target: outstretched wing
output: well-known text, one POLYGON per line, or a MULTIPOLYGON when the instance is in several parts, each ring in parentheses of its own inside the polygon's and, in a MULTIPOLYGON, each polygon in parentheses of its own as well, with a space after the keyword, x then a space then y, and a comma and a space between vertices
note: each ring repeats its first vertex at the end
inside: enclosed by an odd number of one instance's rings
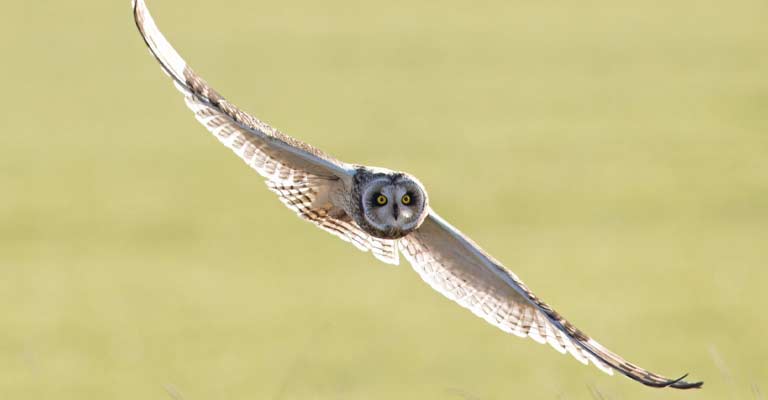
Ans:
POLYGON ((548 343, 561 353, 569 353, 584 364, 592 363, 609 375, 614 370, 648 386, 685 389, 701 387, 702 382, 691 383, 678 379, 669 379, 636 366, 607 349, 575 327, 537 297, 513 274, 461 233, 430 210, 430 214, 418 229, 400 240, 400 248, 406 258, 423 279, 439 292, 504 331, 522 337, 530 337, 540 343, 548 343))
POLYGON ((266 179, 268 187, 280 197, 281 201, 303 218, 313 222, 321 228, 353 244, 363 251, 370 251, 383 262, 398 264, 398 254, 395 242, 372 237, 361 230, 332 199, 332 194, 350 187, 355 171, 353 166, 339 161, 309 145, 279 132, 265 123, 243 111, 225 99, 192 70, 159 31, 143 0, 133 0, 133 7, 136 24, 151 52, 163 69, 172 79, 176 87, 185 97, 186 104, 194 113, 197 120, 244 161, 266 179))

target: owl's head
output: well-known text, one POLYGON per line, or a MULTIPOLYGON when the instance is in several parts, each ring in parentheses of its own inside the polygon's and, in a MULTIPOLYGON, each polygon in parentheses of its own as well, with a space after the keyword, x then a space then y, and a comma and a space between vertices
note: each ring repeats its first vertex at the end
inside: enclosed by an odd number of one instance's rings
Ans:
POLYGON ((355 219, 358 224, 367 232, 376 237, 390 239, 401 238, 419 227, 426 217, 428 198, 423 186, 416 178, 404 173, 386 171, 379 173, 368 173, 358 181, 360 185, 357 191, 359 195, 359 212, 355 219))

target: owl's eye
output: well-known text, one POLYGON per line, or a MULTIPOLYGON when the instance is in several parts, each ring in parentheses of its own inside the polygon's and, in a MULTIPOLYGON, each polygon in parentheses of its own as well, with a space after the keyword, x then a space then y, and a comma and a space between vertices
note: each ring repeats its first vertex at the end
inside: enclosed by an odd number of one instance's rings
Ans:
POLYGON ((378 195, 376 199, 376 203, 381 206, 383 206, 387 204, 388 203, 388 199, 385 195, 381 194, 379 195, 378 195))
POLYGON ((402 204, 407 205, 409 205, 412 201, 411 195, 405 194, 401 199, 402 204))

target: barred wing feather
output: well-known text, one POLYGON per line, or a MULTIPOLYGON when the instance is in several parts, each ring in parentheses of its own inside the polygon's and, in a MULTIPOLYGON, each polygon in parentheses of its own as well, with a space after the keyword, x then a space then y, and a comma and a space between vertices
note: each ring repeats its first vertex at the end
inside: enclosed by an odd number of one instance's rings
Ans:
POLYGON ((245 112, 225 99, 192 70, 170 44, 158 29, 143 0, 134 0, 133 5, 136 24, 152 54, 159 62, 164 72, 172 78, 176 87, 184 96, 187 107, 194 112, 196 119, 222 143, 229 148, 247 164, 266 179, 269 189, 278 195, 283 203, 301 217, 314 223, 319 227, 351 243, 360 250, 371 251, 376 258, 391 264, 399 264, 399 255, 394 241, 375 238, 362 231, 331 199, 331 193, 351 184, 355 167, 339 161, 305 143, 283 134, 265 123, 245 112))
POLYGON ((686 389, 701 387, 701 382, 689 383, 679 379, 669 379, 648 371, 628 362, 604 347, 571 324, 535 295, 510 271, 432 211, 420 228, 400 241, 400 248, 406 258, 421 277, 437 291, 504 331, 522 337, 529 337, 540 343, 547 343, 561 353, 568 353, 584 364, 591 363, 610 375, 615 370, 648 386, 686 389))

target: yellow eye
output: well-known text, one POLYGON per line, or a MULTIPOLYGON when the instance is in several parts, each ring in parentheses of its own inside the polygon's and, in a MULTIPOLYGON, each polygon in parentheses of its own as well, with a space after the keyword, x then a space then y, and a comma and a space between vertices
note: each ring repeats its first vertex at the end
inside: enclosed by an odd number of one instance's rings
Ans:
POLYGON ((381 194, 376 198, 376 200, 377 204, 381 206, 386 205, 388 201, 388 199, 385 195, 381 194))
POLYGON ((412 200, 410 195, 406 194, 401 198, 401 200, 402 204, 407 205, 409 205, 410 204, 412 200))

